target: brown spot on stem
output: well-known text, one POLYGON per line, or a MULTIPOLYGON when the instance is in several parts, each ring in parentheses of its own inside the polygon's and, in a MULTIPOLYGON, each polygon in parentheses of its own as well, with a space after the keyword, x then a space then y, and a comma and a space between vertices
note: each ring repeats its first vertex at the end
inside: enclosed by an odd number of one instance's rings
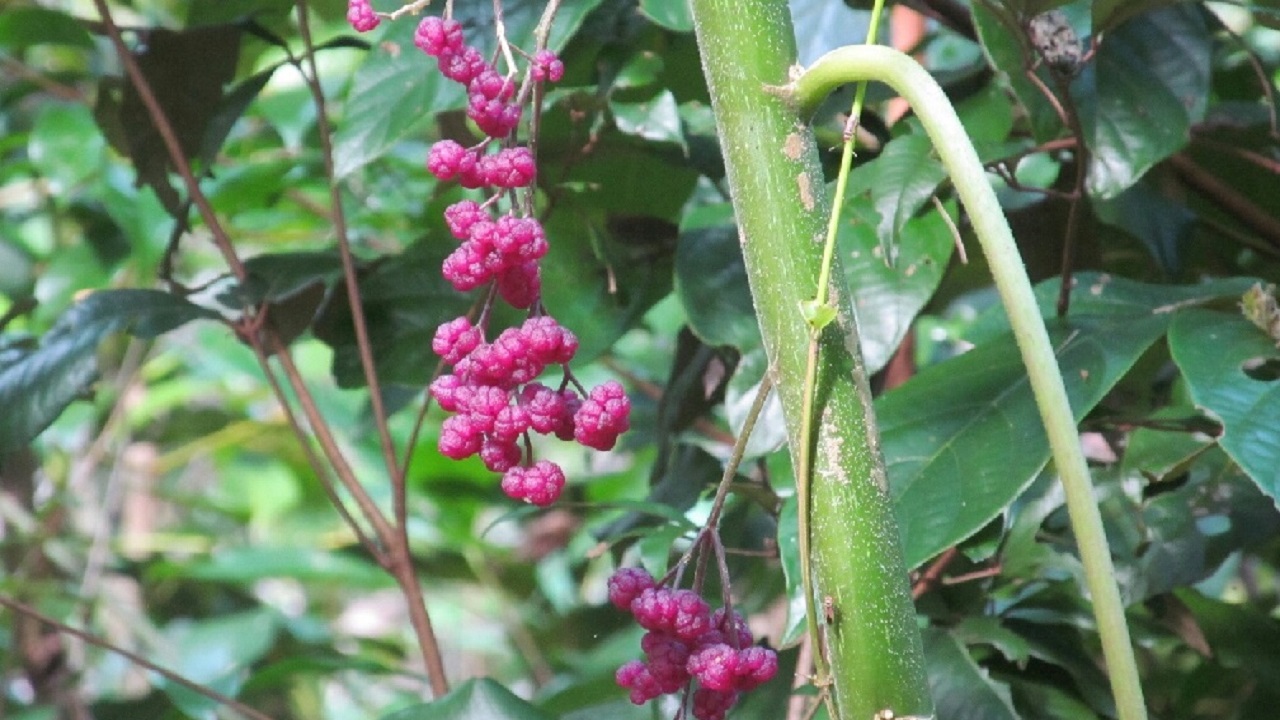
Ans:
POLYGON ((797 181, 800 193, 800 197, 803 205, 806 211, 813 211, 815 207, 815 201, 811 185, 811 180, 807 172, 802 172, 797 175, 797 181))
POLYGON ((798 132, 794 132, 789 133, 784 143, 783 150, 785 156, 792 161, 798 161, 802 156, 804 147, 803 142, 798 132))

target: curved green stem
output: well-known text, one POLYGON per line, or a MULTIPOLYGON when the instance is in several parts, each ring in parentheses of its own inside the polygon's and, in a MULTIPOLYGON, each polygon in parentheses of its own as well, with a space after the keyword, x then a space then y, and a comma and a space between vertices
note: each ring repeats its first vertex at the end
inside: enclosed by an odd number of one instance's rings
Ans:
POLYGON ((935 147, 969 215, 990 266, 1019 347, 1063 484, 1072 527, 1078 544, 1120 719, 1137 720, 1147 717, 1123 607, 1115 581, 1111 557, 1061 374, 1028 278, 1009 227, 973 146, 945 94, 928 72, 907 55, 881 46, 848 46, 824 55, 782 91, 803 117, 809 117, 825 96, 838 86, 864 80, 880 80, 891 86, 911 104, 935 147))

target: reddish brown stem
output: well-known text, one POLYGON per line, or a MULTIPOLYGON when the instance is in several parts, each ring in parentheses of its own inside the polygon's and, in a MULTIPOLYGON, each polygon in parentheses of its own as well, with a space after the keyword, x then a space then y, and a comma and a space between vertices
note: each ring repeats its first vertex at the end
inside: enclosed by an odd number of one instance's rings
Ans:
POLYGON ((246 277, 246 271, 229 237, 195 178, 171 124, 165 115, 150 85, 123 39, 119 27, 115 24, 105 0, 92 0, 103 21, 103 25, 132 84, 137 92, 165 146, 168 154, 183 182, 190 200, 195 204, 217 247, 234 276, 242 282, 246 277))

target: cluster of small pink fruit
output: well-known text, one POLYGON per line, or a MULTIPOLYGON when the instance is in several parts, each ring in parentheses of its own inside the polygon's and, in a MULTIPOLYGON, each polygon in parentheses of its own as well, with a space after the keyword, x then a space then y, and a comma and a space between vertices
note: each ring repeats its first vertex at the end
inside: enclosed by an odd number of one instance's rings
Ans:
POLYGON ((694 590, 660 587, 649 573, 640 568, 624 567, 616 571, 609 581, 609 599, 616 607, 631 613, 639 625, 647 631, 640 642, 647 659, 630 661, 617 670, 616 679, 619 685, 628 689, 631 701, 639 705, 662 695, 686 691, 695 679, 699 686, 692 694, 692 715, 699 720, 721 720, 736 703, 740 695, 770 680, 777 672, 777 657, 774 650, 754 644, 751 633, 740 613, 722 608, 712 611, 706 601, 694 590))
MULTIPOLYGON (((558 324, 541 304, 540 261, 550 247, 538 218, 517 213, 516 203, 504 214, 496 208, 508 191, 531 191, 536 177, 536 158, 528 148, 510 144, 523 113, 513 79, 500 73, 477 48, 466 44, 462 25, 454 19, 429 16, 421 21, 414 35, 415 46, 436 60, 442 75, 467 87, 468 116, 487 137, 471 148, 448 138, 432 145, 427 157, 426 168, 441 181, 458 181, 464 188, 497 191, 485 201, 462 200, 445 209, 446 226, 461 243, 444 261, 441 273, 459 292, 492 287, 477 322, 461 316, 438 327, 431 347, 452 369, 432 382, 430 390, 440 407, 454 414, 442 424, 438 447, 445 456, 458 460, 478 454, 488 470, 503 473, 501 487, 509 497, 541 506, 552 504, 559 497, 566 481, 562 469, 553 462, 533 459, 530 433, 552 435, 600 450, 613 449, 619 435, 629 428, 630 401, 620 384, 611 380, 586 392, 568 370, 579 344, 573 333, 558 324), (504 329, 490 340, 488 324, 492 303, 499 297, 515 308, 529 311, 529 317, 521 326, 504 329), (558 389, 535 381, 547 368, 561 365, 564 376, 558 389)), ((543 49, 530 57, 529 76, 534 83, 561 80, 565 68, 554 52, 543 49)), ((347 19, 358 32, 372 30, 380 21, 367 0, 349 0, 347 19)))

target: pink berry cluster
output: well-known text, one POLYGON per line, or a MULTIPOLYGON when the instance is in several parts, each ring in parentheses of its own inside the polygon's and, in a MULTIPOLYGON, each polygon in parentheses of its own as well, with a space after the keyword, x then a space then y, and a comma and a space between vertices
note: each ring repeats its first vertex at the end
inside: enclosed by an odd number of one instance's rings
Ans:
MULTIPOLYGON (((452 369, 432 382, 430 393, 445 411, 453 413, 442 425, 438 448, 447 457, 460 460, 477 454, 488 469, 503 474, 501 487, 509 497, 544 507, 556 501, 566 483, 562 469, 550 460, 533 461, 531 434, 551 435, 599 450, 613 449, 619 435, 629 428, 630 402, 620 384, 610 380, 588 392, 575 381, 568 367, 578 348, 578 338, 546 313, 541 304, 540 259, 549 251, 543 225, 529 214, 497 213, 493 208, 506 192, 532 188, 537 173, 534 155, 527 147, 507 146, 486 154, 484 148, 511 135, 522 113, 513 82, 496 71, 475 48, 466 44, 460 22, 428 16, 417 27, 414 44, 436 60, 443 75, 468 87, 470 116, 489 137, 472 149, 450 139, 432 145, 425 166, 440 181, 456 181, 464 187, 498 192, 487 201, 463 200, 450 205, 443 215, 450 232, 461 244, 443 261, 442 274, 459 292, 491 287, 493 293, 475 325, 466 316, 454 319, 438 327, 431 347, 452 369), (530 312, 528 319, 491 337, 487 329, 494 294, 510 305, 530 312), (555 365, 564 369, 557 389, 536 380, 555 365)), ((542 51, 533 56, 530 74, 535 82, 559 80, 565 68, 553 52, 542 51)))
POLYGON ((772 649, 754 645, 750 630, 740 614, 720 608, 713 612, 706 601, 693 590, 659 587, 652 576, 642 568, 627 567, 618 569, 608 582, 609 598, 615 607, 631 613, 639 625, 647 631, 640 643, 647 659, 630 661, 617 670, 616 680, 620 686, 628 689, 630 700, 639 705, 662 695, 686 691, 694 679, 698 685, 692 696, 692 715, 698 720, 722 720, 737 701, 740 695, 770 680, 777 672, 777 655, 772 649))
MULTIPOLYGON (((511 79, 502 75, 489 63, 478 49, 466 44, 461 24, 455 20, 429 16, 422 20, 415 33, 414 44, 429 56, 436 58, 441 73, 446 77, 465 86, 468 98, 467 114, 484 133, 494 138, 504 138, 518 125, 521 115, 521 105, 515 100, 516 86, 511 79)), ((556 82, 563 77, 564 65, 553 52, 543 49, 532 58, 530 73, 534 80, 556 82)))

